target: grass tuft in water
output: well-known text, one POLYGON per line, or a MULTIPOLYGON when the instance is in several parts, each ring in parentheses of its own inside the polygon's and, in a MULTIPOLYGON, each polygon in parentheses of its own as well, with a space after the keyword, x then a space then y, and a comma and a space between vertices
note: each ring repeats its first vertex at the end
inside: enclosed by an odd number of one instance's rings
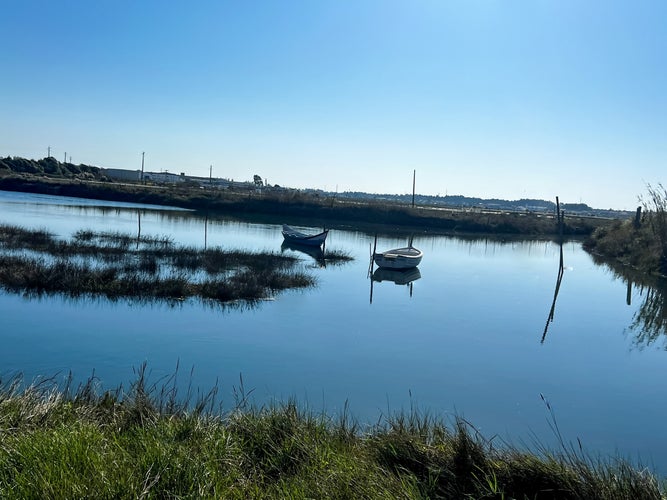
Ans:
POLYGON ((32 231, 10 226, 0 226, 0 247, 6 250, 0 253, 0 285, 13 292, 35 295, 60 293, 70 297, 103 296, 113 299, 124 297, 128 298, 181 300, 192 297, 220 302, 241 301, 253 302, 290 288, 303 288, 315 285, 315 279, 298 268, 298 261, 295 257, 266 252, 247 252, 217 248, 205 250, 174 245, 167 237, 147 237, 135 238, 117 233, 98 233, 90 231, 78 231, 70 241, 58 240, 45 231, 32 231))

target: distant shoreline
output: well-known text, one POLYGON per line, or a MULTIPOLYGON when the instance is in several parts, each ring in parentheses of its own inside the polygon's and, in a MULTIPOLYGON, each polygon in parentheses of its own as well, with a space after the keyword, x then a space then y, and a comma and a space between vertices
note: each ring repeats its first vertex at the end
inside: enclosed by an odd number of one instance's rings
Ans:
MULTIPOLYGON (((528 236, 558 236, 556 217, 547 214, 421 206, 389 201, 361 200, 357 201, 346 198, 328 198, 298 191, 263 192, 202 189, 198 186, 146 185, 131 183, 119 183, 90 179, 53 178, 23 173, 0 176, 0 190, 13 191, 167 206, 189 209, 204 213, 234 216, 261 216, 270 218, 276 222, 292 221, 307 225, 332 227, 336 225, 346 226, 358 224, 374 227, 387 227, 415 232, 430 232, 448 234, 474 234, 528 236)), ((566 215, 563 231, 564 236, 588 236, 598 227, 608 225, 611 219, 566 215)))

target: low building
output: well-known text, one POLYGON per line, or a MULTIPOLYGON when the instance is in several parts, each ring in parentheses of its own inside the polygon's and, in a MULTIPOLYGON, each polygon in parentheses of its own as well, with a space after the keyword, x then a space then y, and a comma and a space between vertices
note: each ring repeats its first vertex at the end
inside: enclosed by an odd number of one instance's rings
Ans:
POLYGON ((179 183, 185 181, 185 174, 177 174, 171 173, 164 171, 166 172, 145 172, 143 178, 144 182, 145 181, 168 184, 166 183, 179 183))
POLYGON ((113 169, 115 168, 102 168, 102 173, 111 179, 116 181, 139 182, 141 179, 141 171, 139 170, 113 169))

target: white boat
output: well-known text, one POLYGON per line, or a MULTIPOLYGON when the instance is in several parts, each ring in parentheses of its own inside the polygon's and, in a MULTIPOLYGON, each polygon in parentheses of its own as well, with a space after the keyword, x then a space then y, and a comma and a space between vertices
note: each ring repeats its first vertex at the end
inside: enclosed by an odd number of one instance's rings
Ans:
POLYGON ((318 234, 310 235, 296 230, 290 226, 283 224, 282 234, 286 242, 296 243, 301 245, 316 246, 322 245, 325 241, 328 234, 329 230, 325 230, 318 234))
POLYGON ((373 252, 373 258, 378 267, 390 269, 408 269, 413 268, 419 265, 423 256, 423 252, 420 250, 411 246, 394 249, 383 252, 373 252))

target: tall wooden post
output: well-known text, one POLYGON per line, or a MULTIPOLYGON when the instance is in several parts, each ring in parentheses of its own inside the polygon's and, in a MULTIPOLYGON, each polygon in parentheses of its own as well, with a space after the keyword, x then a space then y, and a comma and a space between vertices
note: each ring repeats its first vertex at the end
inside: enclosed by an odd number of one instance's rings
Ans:
POLYGON ((642 207, 640 206, 638 207, 637 208, 634 223, 634 227, 638 230, 641 224, 641 213, 642 207))
POLYGON ((413 170, 413 180, 412 199, 412 206, 414 209, 415 203, 415 188, 416 174, 416 170, 417 169, 413 170))

